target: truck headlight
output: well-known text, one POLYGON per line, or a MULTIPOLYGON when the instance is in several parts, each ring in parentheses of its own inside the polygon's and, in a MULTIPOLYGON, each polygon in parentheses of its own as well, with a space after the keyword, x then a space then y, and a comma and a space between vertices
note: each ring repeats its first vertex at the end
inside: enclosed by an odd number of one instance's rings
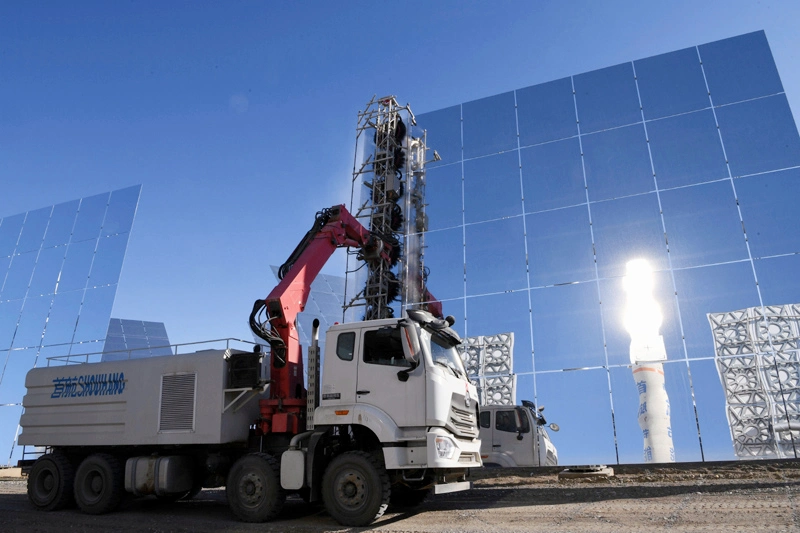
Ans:
POLYGON ((437 436, 435 439, 435 444, 438 457, 446 459, 452 459, 455 452, 457 448, 454 441, 450 437, 446 436, 437 436))

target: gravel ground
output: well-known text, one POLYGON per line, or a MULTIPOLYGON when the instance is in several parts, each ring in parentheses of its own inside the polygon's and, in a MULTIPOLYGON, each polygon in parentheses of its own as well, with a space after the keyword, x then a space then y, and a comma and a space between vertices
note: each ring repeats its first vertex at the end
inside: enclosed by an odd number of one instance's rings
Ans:
POLYGON ((25 480, 0 480, 0 530, 14 532, 43 531, 254 532, 299 532, 349 531, 402 532, 468 532, 483 533, 529 531, 558 532, 727 531, 800 531, 800 464, 787 463, 745 463, 648 469, 633 467, 615 467, 617 476, 603 480, 559 480, 555 469, 540 471, 520 469, 483 469, 472 474, 475 487, 472 491, 431 497, 413 511, 390 510, 370 528, 345 528, 335 523, 321 507, 308 505, 293 497, 288 500, 278 520, 265 524, 246 524, 236 521, 227 508, 224 490, 205 489, 194 500, 167 504, 148 498, 127 500, 118 512, 101 516, 84 515, 74 509, 51 513, 37 512, 27 501, 25 480))

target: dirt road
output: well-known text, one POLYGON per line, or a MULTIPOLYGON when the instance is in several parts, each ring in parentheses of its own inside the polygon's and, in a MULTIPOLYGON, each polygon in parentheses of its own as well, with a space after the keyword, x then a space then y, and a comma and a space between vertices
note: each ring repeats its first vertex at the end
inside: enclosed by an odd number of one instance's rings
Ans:
POLYGON ((432 497, 413 511, 391 510, 370 528, 344 528, 335 523, 322 508, 309 505, 290 497, 278 520, 267 524, 246 524, 235 521, 227 507, 224 490, 206 489, 194 500, 165 504, 149 498, 127 501, 118 512, 101 516, 86 516, 74 509, 52 513, 38 512, 27 502, 24 480, 0 480, 0 529, 10 532, 120 531, 177 532, 310 532, 341 531, 408 532, 467 532, 484 533, 528 531, 557 532, 728 531, 757 532, 800 531, 800 464, 744 464, 712 467, 647 470, 618 468, 616 477, 602 481, 559 481, 555 471, 531 475, 531 471, 483 471, 476 475, 473 491, 432 497))

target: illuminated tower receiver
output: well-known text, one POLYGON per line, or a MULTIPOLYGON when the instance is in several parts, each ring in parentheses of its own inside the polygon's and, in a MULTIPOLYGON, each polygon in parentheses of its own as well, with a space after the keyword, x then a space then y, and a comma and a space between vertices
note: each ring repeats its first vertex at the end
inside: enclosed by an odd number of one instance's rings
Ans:
MULTIPOLYGON (((404 252, 401 262, 401 273, 400 277, 402 288, 401 303, 403 309, 412 308, 428 308, 427 303, 433 298, 426 287, 427 271, 424 262, 424 239, 428 226, 425 197, 426 177, 425 171, 427 146, 427 132, 423 131, 419 137, 409 136, 407 140, 407 159, 405 187, 406 191, 403 204, 403 210, 405 217, 403 229, 404 239, 404 252)), ((434 151, 434 161, 439 159, 438 154, 434 151)))
POLYGON ((666 391, 662 360, 666 360, 666 353, 663 339, 659 332, 663 317, 658 304, 653 297, 653 278, 651 268, 645 259, 637 259, 626 263, 626 275, 623 279, 623 287, 627 295, 627 303, 624 320, 625 327, 631 337, 630 354, 633 375, 639 395, 638 421, 643 434, 644 446, 644 461, 656 463, 674 462, 675 458, 671 428, 669 399, 666 391))

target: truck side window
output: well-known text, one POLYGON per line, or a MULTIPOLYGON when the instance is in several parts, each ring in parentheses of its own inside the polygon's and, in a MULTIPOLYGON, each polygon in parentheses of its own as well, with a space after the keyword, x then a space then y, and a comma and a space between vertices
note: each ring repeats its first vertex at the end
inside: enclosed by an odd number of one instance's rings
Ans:
POLYGON ((399 329, 388 327, 375 330, 367 331, 364 336, 364 350, 363 359, 365 363, 406 367, 411 367, 410 363, 406 360, 401 339, 401 333, 399 329))
POLYGON ((480 427, 485 428, 490 428, 490 412, 488 411, 484 411, 480 413, 480 427))
POLYGON ((503 411, 497 411, 495 429, 507 432, 517 432, 516 418, 514 410, 505 410, 503 411))
POLYGON ((336 353, 339 358, 346 361, 350 361, 353 360, 355 344, 355 332, 346 332, 340 334, 337 339, 336 353))

